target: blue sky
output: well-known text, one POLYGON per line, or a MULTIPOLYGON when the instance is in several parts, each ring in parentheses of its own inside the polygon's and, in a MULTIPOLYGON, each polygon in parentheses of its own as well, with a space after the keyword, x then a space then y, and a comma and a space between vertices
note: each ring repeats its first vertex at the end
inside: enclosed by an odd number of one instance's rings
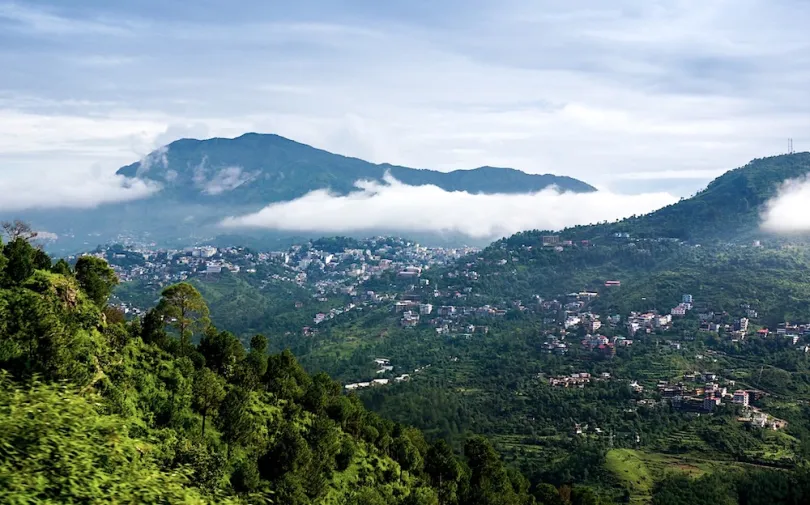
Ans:
POLYGON ((689 195, 715 176, 755 158, 783 152, 790 136, 799 150, 807 149, 810 121, 808 96, 810 3, 780 0, 625 1, 488 0, 408 1, 337 0, 280 2, 70 0, 0 2, 0 188, 19 208, 46 199, 61 204, 137 197, 148 189, 136 185, 123 187, 110 173, 177 137, 236 136, 249 130, 276 133, 329 150, 374 161, 445 170, 491 165, 570 175, 615 192, 636 193, 665 190, 678 196, 689 195), (75 183, 88 175, 98 181, 90 186, 75 183), (25 191, 34 180, 38 191, 25 191))

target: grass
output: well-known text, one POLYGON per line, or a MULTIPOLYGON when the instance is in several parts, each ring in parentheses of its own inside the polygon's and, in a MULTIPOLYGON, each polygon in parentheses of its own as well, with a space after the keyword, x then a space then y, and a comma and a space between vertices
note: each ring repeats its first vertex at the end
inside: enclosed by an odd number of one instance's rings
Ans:
POLYGON ((639 451, 628 449, 614 449, 607 453, 605 465, 606 469, 614 475, 621 486, 630 491, 630 503, 636 503, 638 504, 647 503, 651 500, 654 481, 650 473, 646 463, 642 458, 639 451))
POLYGON ((630 503, 639 504, 645 504, 650 502, 654 483, 670 473, 678 473, 685 474, 691 477, 699 477, 707 473, 712 472, 722 466, 729 466, 729 462, 712 460, 690 455, 677 456, 630 449, 615 449, 607 452, 605 467, 616 479, 618 484, 630 492, 630 503))
POLYGON ((386 483, 378 480, 378 475, 390 470, 394 475, 399 476, 399 465, 391 459, 364 445, 358 447, 352 463, 344 472, 335 472, 325 494, 319 502, 325 505, 337 505, 345 503, 345 496, 351 496, 353 490, 357 490, 365 482, 375 482, 380 485, 403 492, 407 489, 412 477, 406 473, 401 484, 396 478, 394 482, 386 483))

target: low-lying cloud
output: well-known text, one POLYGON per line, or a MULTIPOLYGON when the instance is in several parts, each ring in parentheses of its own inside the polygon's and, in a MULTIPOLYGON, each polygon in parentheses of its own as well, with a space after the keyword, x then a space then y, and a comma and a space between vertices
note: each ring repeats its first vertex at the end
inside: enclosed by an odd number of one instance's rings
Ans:
POLYGON ((778 233, 795 233, 810 232, 810 175, 805 177, 786 181, 782 186, 774 198, 767 202, 762 213, 762 221, 761 226, 763 230, 778 233))
POLYGON ((202 188, 203 193, 210 195, 218 195, 225 192, 234 190, 238 187, 255 179, 257 174, 245 173, 240 166, 230 166, 218 171, 212 176, 210 180, 203 180, 198 183, 202 188))
POLYGON ((34 171, 9 177, 0 177, 0 212, 13 212, 34 209, 59 208, 90 208, 107 203, 137 200, 148 196, 160 190, 160 186, 153 182, 119 176, 112 173, 96 170, 89 173, 78 173, 72 172, 54 173, 50 171, 45 175, 38 171, 34 171))
POLYGON ((560 229, 571 226, 613 220, 649 212, 677 201, 676 197, 666 193, 624 195, 601 191, 590 193, 559 193, 553 188, 530 194, 497 194, 489 195, 446 191, 436 186, 412 186, 404 184, 388 176, 383 183, 359 180, 355 185, 359 190, 346 195, 337 195, 327 190, 313 191, 296 200, 272 204, 253 214, 227 218, 220 224, 230 228, 260 228, 293 231, 324 232, 358 232, 368 230, 393 230, 407 232, 462 233, 473 238, 482 239, 510 235, 520 231, 532 229, 560 229))

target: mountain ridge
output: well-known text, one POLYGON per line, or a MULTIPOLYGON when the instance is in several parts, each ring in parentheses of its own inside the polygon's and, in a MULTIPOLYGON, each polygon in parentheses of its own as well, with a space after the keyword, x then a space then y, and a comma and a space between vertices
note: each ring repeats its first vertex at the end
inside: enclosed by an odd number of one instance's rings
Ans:
POLYGON ((574 178, 549 174, 529 174, 516 169, 486 166, 471 169, 442 172, 425 168, 413 168, 387 163, 375 164, 358 158, 333 153, 274 134, 247 133, 235 138, 181 139, 153 151, 141 160, 118 169, 117 175, 151 180, 162 184, 165 192, 186 201, 208 201, 215 199, 245 203, 272 203, 296 198, 316 189, 329 189, 340 194, 351 193, 357 180, 381 180, 386 173, 408 185, 436 185, 448 191, 466 191, 474 193, 532 193, 554 186, 560 191, 593 192, 596 188, 574 178))
POLYGON ((784 183, 810 174, 810 151, 754 159, 745 165, 728 171, 711 181, 705 188, 694 195, 644 215, 630 217, 611 223, 582 225, 555 232, 544 230, 532 230, 512 236, 558 233, 572 240, 591 240, 619 233, 626 233, 638 238, 671 238, 693 242, 705 242, 747 240, 772 235, 760 228, 761 214, 768 202, 775 197, 784 183))

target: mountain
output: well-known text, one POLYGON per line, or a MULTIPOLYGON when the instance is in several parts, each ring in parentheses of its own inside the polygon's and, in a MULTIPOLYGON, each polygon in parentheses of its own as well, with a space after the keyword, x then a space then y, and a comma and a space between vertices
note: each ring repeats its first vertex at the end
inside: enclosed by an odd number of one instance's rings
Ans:
MULTIPOLYGON (((184 139, 173 142, 149 154, 140 161, 121 168, 116 172, 122 176, 155 182, 161 189, 148 198, 135 201, 105 204, 91 209, 35 209, 12 215, 0 215, 0 219, 25 219, 36 227, 59 235, 60 239, 47 247, 53 253, 68 254, 93 248, 100 243, 137 241, 179 247, 202 243, 252 244, 260 248, 286 247, 292 238, 317 238, 321 233, 298 233, 294 231, 246 230, 220 239, 220 235, 231 233, 217 226, 224 218, 258 212, 268 204, 295 199, 315 190, 326 189, 338 194, 345 194, 357 189, 354 184, 359 180, 383 181, 387 174, 408 185, 435 185, 447 191, 465 191, 473 193, 530 193, 553 187, 569 192, 593 192, 595 188, 574 178, 545 174, 528 174, 514 169, 490 167, 443 172, 372 163, 331 153, 275 135, 250 133, 232 139, 216 138, 205 140, 184 139)), ((457 233, 410 234, 412 238, 428 245, 462 245, 476 241, 457 233)), ((395 229, 364 230, 362 236, 398 233, 395 229)))
POLYGON ((376 164, 331 153, 275 135, 250 133, 232 139, 218 138, 205 140, 181 139, 151 153, 142 160, 122 168, 117 173, 124 176, 146 179, 163 185, 162 198, 172 197, 181 201, 209 204, 216 203, 265 204, 297 198, 313 190, 327 188, 339 194, 345 194, 355 189, 355 182, 362 179, 382 181, 386 173, 408 185, 434 185, 449 191, 465 191, 475 193, 531 193, 554 185, 562 191, 581 192, 596 191, 592 186, 573 178, 547 174, 537 175, 506 168, 482 167, 471 170, 459 170, 447 173, 383 164, 376 164))

